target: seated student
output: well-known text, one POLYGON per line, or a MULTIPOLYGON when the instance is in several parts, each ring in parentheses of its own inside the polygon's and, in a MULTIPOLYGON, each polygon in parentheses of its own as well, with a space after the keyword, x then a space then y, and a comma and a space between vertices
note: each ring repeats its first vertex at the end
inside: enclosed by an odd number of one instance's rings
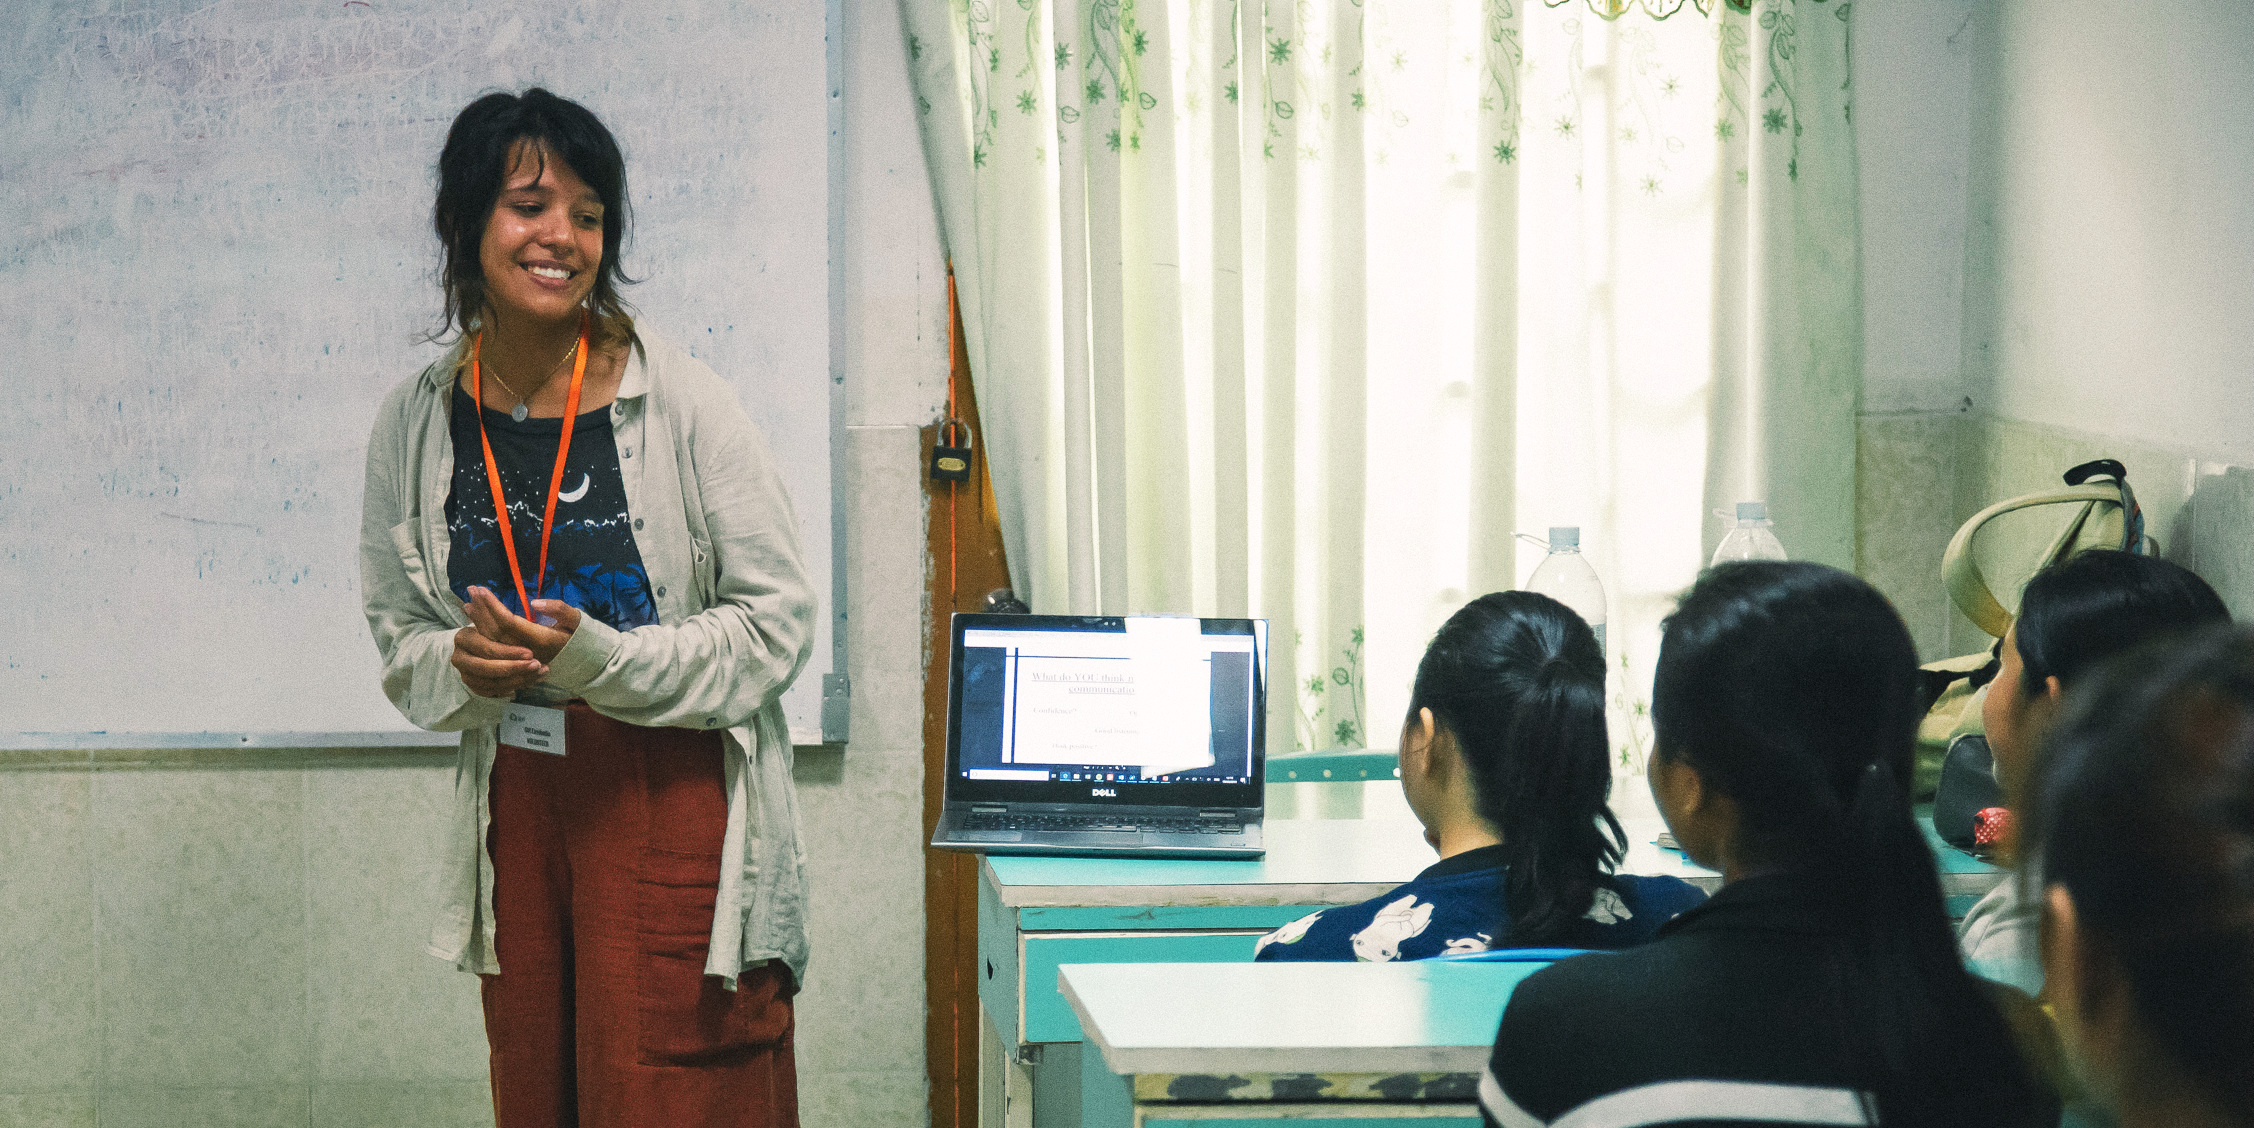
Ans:
POLYGON ((1521 982, 1507 1007, 1479 1098, 1491 1125, 1812 1124, 2032 1126, 2056 1123, 2059 1105, 2018 1054, 2001 1002, 2007 993, 2028 1029, 2041 1021, 2023 995, 1973 979, 1957 960, 1933 858, 1913 817, 1908 791, 1917 717, 1915 652, 1903 623, 1884 598, 1858 577, 1811 563, 1741 562, 1708 570, 1665 622, 1655 682, 1652 788, 1671 831, 1691 858, 1724 874, 1722 889, 1671 923, 1651 945, 1559 961, 1521 982))
MULTIPOLYGON (((2230 620, 2226 606, 2207 583, 2183 567, 2158 558, 2115 551, 2091 551, 2057 563, 2036 574, 2025 586, 2018 616, 2001 643, 2001 669, 1987 692, 1982 715, 1997 780, 2009 806, 2017 812, 2037 747, 2059 712, 2064 693, 2087 671, 2109 656, 2132 649, 2148 639, 2230 620)), ((1969 911, 1958 931, 1960 950, 1977 972, 2034 993, 2042 984, 2037 945, 2040 871, 1998 884, 1969 911)))
POLYGON ((1644 942, 1666 921, 1705 898, 1697 888, 1675 878, 1613 875, 1625 838, 1607 805, 1611 781, 1604 704, 1605 661, 1594 634, 1579 615, 1547 596, 1513 590, 1480 597, 1459 610, 1439 629, 1418 667, 1399 757, 1403 792, 1441 859, 1408 884, 1358 906, 1323 910, 1278 929, 1258 941, 1257 960, 1388 961, 1511 947, 1617 948, 1644 942))
POLYGON ((2066 1046, 2097 1098, 2128 1128, 2254 1127, 2254 634, 2221 626, 2182 642, 2112 662, 2078 689, 2028 788, 2027 844, 2046 877, 2043 953, 2051 999, 2066 1046))

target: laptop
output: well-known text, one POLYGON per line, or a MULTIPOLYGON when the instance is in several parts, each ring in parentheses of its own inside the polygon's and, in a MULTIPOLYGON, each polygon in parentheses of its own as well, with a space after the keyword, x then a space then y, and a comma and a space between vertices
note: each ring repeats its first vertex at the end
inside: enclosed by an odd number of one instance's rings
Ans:
POLYGON ((1235 858, 1261 856, 1267 644, 1265 621, 1161 616, 1105 617, 955 614, 952 621, 944 808, 930 845, 993 854, 1069 854, 1235 858))

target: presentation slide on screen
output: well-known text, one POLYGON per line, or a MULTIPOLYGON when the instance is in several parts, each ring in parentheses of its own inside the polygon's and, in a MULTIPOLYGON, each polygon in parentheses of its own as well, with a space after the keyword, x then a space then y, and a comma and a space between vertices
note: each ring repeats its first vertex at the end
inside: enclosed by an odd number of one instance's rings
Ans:
POLYGON ((1028 764, 1071 764, 1135 766, 1154 774, 1208 765, 1212 759, 1205 740, 1180 730, 1161 737, 1153 730, 1171 723, 1185 730, 1203 719, 1184 724, 1138 679, 1129 662, 1113 659, 1017 656, 1011 681, 1013 700, 1005 721, 1005 762, 1028 764), (1204 749, 1202 757, 1187 758, 1204 749))
MULTIPOLYGON (((1233 771, 1242 759, 1233 746, 1245 745, 1251 705, 1249 677, 1254 641, 1249 635, 1202 635, 1195 620, 1159 620, 1160 627, 1123 633, 976 631, 965 632, 966 658, 977 652, 977 665, 1000 676, 978 694, 965 696, 965 731, 994 731, 993 761, 1003 770, 1046 773, 1049 768, 1116 769, 1149 778, 1216 768, 1216 716, 1221 717, 1233 771), (995 711, 998 731, 971 722, 968 711, 981 703, 995 711)), ((986 757, 965 746, 965 767, 986 757)))

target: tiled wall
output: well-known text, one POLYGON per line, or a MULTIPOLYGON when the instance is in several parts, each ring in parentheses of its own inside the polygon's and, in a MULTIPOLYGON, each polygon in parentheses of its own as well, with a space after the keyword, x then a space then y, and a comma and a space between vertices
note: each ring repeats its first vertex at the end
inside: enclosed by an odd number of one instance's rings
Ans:
POLYGON ((105 754, 68 760, 20 756, 0 771, 0 854, 9 864, 0 885, 0 1125, 464 1125, 490 1122, 475 981, 422 954, 435 888, 434 842, 450 797, 452 766, 426 754, 339 749, 317 753, 105 754))
POLYGON ((1856 571, 1886 594, 1901 612, 1923 657, 1929 660, 1957 652, 1950 647, 1963 639, 1949 635, 1951 614, 1940 580, 1940 559, 1958 523, 1955 518, 1960 435, 1968 425, 1964 416, 1952 413, 1863 415, 1858 426, 1856 571))
MULTIPOLYGON (((2104 456, 2122 461, 2146 517, 2148 534, 2159 540, 2165 556, 2194 570, 2213 584, 2240 619, 2254 614, 2254 470, 2216 460, 2204 451, 2176 449, 1969 413, 1866 414, 1859 423, 1857 569, 1897 603, 1927 659, 1974 652, 1991 641, 1951 606, 1941 586, 1940 560, 1957 527, 1990 503, 2064 487, 2059 475, 2072 466, 2104 456)), ((1974 549, 1991 588, 2007 608, 2016 606, 2017 590, 2066 520, 2069 508, 2062 505, 1999 518, 1984 530, 1974 549)))
MULTIPOLYGON (((476 981, 423 954, 433 905, 434 855, 453 779, 452 754, 272 750, 221 754, 104 753, 100 758, 0 753, 0 1128, 262 1128, 447 1128, 491 1123, 476 981)), ((811 1128, 925 1123, 920 721, 925 570, 917 429, 938 415, 946 373, 945 277, 907 84, 904 40, 892 0, 845 0, 843 347, 849 380, 845 448, 852 745, 798 750, 797 773, 813 889, 813 961, 798 1008, 802 1121, 811 1128)))

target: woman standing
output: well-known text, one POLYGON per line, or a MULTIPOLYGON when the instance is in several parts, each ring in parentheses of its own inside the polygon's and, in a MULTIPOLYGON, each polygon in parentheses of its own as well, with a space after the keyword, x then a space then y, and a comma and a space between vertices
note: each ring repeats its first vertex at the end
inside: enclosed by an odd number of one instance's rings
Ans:
POLYGON ((794 519, 761 440, 729 389, 708 368, 629 319, 617 292, 628 207, 622 154, 608 130, 585 108, 537 88, 477 99, 454 120, 440 159, 436 222, 452 351, 387 397, 370 441, 361 551, 365 607, 393 703, 420 727, 463 732, 442 908, 429 950, 481 976, 498 1124, 796 1125, 791 1001, 806 961, 803 871, 787 740, 778 702, 810 651, 814 603, 795 544, 794 519))

